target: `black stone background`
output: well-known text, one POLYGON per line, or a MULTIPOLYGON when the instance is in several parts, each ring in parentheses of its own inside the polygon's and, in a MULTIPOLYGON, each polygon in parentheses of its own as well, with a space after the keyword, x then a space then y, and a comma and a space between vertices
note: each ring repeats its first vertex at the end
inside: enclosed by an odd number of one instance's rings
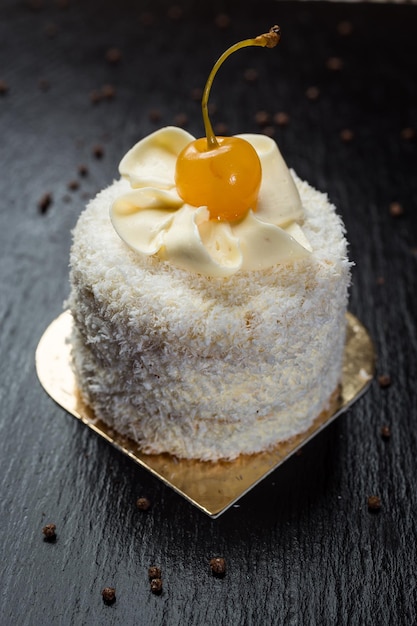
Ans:
POLYGON ((416 139, 403 137, 404 128, 416 129, 417 6, 307 2, 178 2, 176 8, 162 2, 1 0, 0 7, 0 130, 0 295, 0 621, 1 625, 138 624, 196 625, 287 624, 416 624, 416 509, 417 503, 416 338, 416 139), (288 126, 271 128, 289 165, 312 184, 328 194, 345 220, 354 267, 350 309, 369 328, 378 353, 377 374, 390 374, 393 384, 383 390, 375 380, 367 394, 325 431, 215 522, 63 412, 42 390, 35 374, 34 353, 42 332, 60 312, 68 292, 68 256, 72 229, 87 199, 116 178, 118 162, 129 146, 153 130, 186 114, 188 131, 200 136, 203 131, 199 107, 189 94, 203 85, 213 62, 231 43, 266 31, 275 22, 282 26, 283 40, 276 50, 246 49, 229 59, 217 76, 212 92, 213 124, 226 123, 230 133, 260 131, 254 116, 260 110, 289 113, 288 126), (164 589, 160 597, 150 594, 146 569, 154 563, 162 567, 164 589), (224 555, 229 569, 223 579, 214 578, 207 567, 210 557, 224 555), (115 88, 115 98, 92 104, 90 94, 107 83, 115 88), (116 586, 117 603, 105 607, 100 594, 104 586, 116 586), (41 528, 50 521, 57 525, 57 542, 44 542, 41 528), (371 493, 382 497, 382 510, 370 514, 366 500, 371 493), (149 496, 153 507, 144 514, 134 504, 141 495, 149 496), (123 53, 119 64, 106 62, 106 52, 114 46, 123 53), (384 442, 379 431, 384 424, 391 426, 392 438, 384 442), (51 205, 43 212, 38 204, 45 193, 51 194, 51 205), (243 77, 248 67, 257 70, 258 80, 249 82, 243 77), (305 96, 309 86, 319 87, 319 97, 313 101, 305 96), (221 28, 215 18, 222 13, 230 16, 230 25, 221 28), (343 61, 341 69, 328 69, 328 59, 335 57, 343 61), (400 202, 404 215, 391 216, 390 204, 400 202), (353 131, 352 141, 340 140, 343 128, 353 131), (340 35, 341 21, 353 27, 350 34, 340 35), (101 160, 92 155, 96 144, 105 150, 101 160), (86 164, 89 175, 80 178, 78 165, 86 164), (161 112, 158 123, 150 121, 151 110, 161 112), (79 189, 67 187, 76 179, 79 189))

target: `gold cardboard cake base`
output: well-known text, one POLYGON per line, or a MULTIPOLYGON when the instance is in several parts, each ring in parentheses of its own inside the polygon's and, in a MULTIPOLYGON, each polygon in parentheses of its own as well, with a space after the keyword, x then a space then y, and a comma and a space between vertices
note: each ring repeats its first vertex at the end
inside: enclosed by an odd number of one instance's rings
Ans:
POLYGON ((179 459, 168 454, 152 455, 143 454, 136 443, 122 436, 94 416, 93 412, 80 398, 71 364, 69 339, 72 325, 72 318, 70 312, 65 312, 52 322, 40 340, 36 353, 36 366, 39 379, 46 392, 62 407, 137 463, 148 470, 204 512, 214 518, 220 515, 338 416, 347 409, 365 392, 374 374, 374 348, 368 333, 358 319, 347 313, 347 330, 341 386, 332 396, 329 409, 321 413, 307 431, 277 445, 273 450, 253 455, 242 455, 234 461, 207 462, 179 459))

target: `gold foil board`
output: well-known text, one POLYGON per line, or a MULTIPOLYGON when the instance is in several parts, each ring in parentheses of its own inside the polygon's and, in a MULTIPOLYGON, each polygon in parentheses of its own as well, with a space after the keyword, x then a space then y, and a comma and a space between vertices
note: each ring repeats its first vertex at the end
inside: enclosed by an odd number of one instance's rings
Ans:
POLYGON ((63 408, 132 459, 172 488, 213 519, 219 516, 317 434, 332 421, 351 406, 367 389, 374 375, 375 357, 373 344, 366 330, 356 317, 347 313, 347 329, 341 385, 332 396, 329 409, 321 413, 307 431, 279 444, 273 450, 251 455, 242 455, 233 461, 208 462, 193 460, 179 459, 168 454, 152 455, 144 454, 136 443, 122 436, 95 417, 93 412, 81 399, 72 369, 69 339, 73 321, 68 310, 53 321, 42 336, 36 351, 36 368, 39 379, 46 392, 63 408))

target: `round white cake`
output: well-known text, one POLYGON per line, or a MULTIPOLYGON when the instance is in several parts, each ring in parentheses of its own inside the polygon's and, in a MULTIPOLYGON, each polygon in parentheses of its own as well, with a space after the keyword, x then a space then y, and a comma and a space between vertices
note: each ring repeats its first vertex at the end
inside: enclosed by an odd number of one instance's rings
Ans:
POLYGON ((150 454, 166 452, 179 457, 206 460, 228 459, 265 450, 307 429, 326 406, 340 379, 345 337, 346 313, 350 271, 343 225, 327 197, 293 175, 304 210, 303 231, 311 247, 308 257, 277 264, 261 271, 239 271, 228 277, 207 277, 178 268, 154 255, 142 255, 129 248, 116 232, 109 217, 109 211, 115 200, 130 189, 129 181, 121 179, 100 193, 81 215, 75 229, 71 257, 71 291, 69 306, 74 319, 73 348, 74 367, 82 396, 98 417, 119 432, 139 443, 143 451, 150 454))

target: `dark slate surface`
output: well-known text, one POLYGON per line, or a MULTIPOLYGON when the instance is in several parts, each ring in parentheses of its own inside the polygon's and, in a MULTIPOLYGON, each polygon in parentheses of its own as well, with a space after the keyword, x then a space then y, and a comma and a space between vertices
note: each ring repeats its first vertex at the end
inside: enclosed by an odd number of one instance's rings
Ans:
POLYGON ((1 291, 0 310, 0 529, 0 621, 1 625, 138 624, 196 625, 207 624, 416 624, 416 510, 417 506, 416 307, 416 140, 401 136, 405 128, 417 129, 415 6, 260 2, 183 2, 181 12, 161 2, 0 0, 0 81, 0 125, 0 277, 1 291), (203 86, 212 63, 229 44, 268 29, 274 23, 280 23, 284 39, 277 50, 242 50, 223 67, 214 84, 212 102, 218 107, 212 123, 226 123, 231 133, 257 130, 256 111, 287 112, 291 120, 286 128, 275 127, 275 136, 287 160, 299 175, 330 195, 345 221, 355 266, 350 308, 370 330, 378 352, 378 374, 390 374, 392 385, 382 390, 376 381, 355 406, 218 520, 211 520, 70 417, 42 391, 35 373, 34 354, 39 338, 50 321, 60 313, 66 296, 70 232, 87 199, 115 178, 120 158, 133 143, 158 126, 175 122, 178 114, 187 114, 189 131, 202 135, 199 107, 189 95, 193 88, 203 86), (160 597, 150 594, 146 568, 154 563, 163 569, 164 590, 160 597), (215 555, 225 556, 229 568, 224 579, 212 578, 207 563, 215 555), (93 105, 89 94, 108 83, 115 87, 115 98, 93 105), (105 607, 100 592, 106 584, 117 588, 117 602, 105 607), (45 543, 41 528, 48 522, 57 524, 57 542, 45 543), (367 496, 380 495, 383 509, 376 515, 367 510, 367 496), (144 493, 153 501, 147 514, 136 510, 135 499, 144 493), (121 49, 123 59, 113 65, 104 59, 110 47, 121 49), (228 27, 220 29, 214 18, 224 12, 232 18, 228 27), (43 215, 37 204, 46 192, 53 201, 43 215), (395 217, 389 213, 391 202, 401 203, 405 214, 395 217), (259 79, 251 83, 243 78, 247 68, 255 68, 259 79), (392 439, 384 442, 379 431, 387 423, 392 429, 392 439), (304 95, 311 85, 320 88, 315 102, 304 95), (329 69, 328 60, 335 57, 343 61, 340 69, 329 69), (355 133, 349 143, 340 139, 343 128, 355 133), (76 170, 81 163, 88 167, 89 175, 82 179, 76 170), (353 27, 350 34, 340 35, 341 21, 353 27), (99 160, 91 152, 98 143, 105 149, 99 160), (160 111, 160 122, 150 122, 150 110, 160 111), (79 180, 79 190, 67 189, 72 180, 79 180))

